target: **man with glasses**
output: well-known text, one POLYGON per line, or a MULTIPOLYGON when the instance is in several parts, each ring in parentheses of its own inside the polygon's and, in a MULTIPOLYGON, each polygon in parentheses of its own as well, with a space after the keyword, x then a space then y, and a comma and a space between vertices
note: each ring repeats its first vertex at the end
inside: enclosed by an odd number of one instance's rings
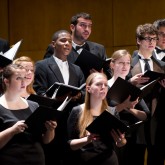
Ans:
POLYGON ((152 24, 157 28, 158 32, 158 39, 157 44, 155 49, 156 55, 156 57, 160 60, 165 61, 165 19, 160 19, 158 20, 157 20, 152 24))
MULTIPOLYGON (((146 144, 142 144, 138 151, 136 151, 136 153, 138 152, 137 160, 134 161, 139 161, 139 165, 144 165, 144 157, 146 148, 147 148, 148 154, 147 161, 147 165, 163 165, 162 162, 163 162, 162 157, 160 159, 160 150, 157 150, 157 143, 156 139, 162 139, 159 137, 163 136, 165 139, 163 131, 164 133, 165 131, 162 129, 159 130, 159 134, 157 134, 158 129, 158 125, 163 127, 164 123, 165 124, 163 120, 159 121, 158 120, 160 117, 165 115, 163 112, 161 116, 159 115, 160 109, 160 103, 162 107, 163 105, 164 107, 163 102, 159 102, 161 101, 164 94, 165 88, 165 79, 163 79, 163 80, 157 83, 154 87, 152 91, 144 98, 143 98, 147 105, 149 109, 151 114, 150 118, 144 125, 144 133, 146 140, 146 144)), ((144 61, 148 61, 148 66, 149 64, 148 70, 154 71, 156 72, 165 73, 165 63, 157 59, 155 55, 154 56, 154 52, 158 39, 158 32, 154 25, 152 24, 146 23, 148 24, 139 25, 136 30, 136 39, 138 50, 133 53, 131 67, 129 78, 131 78, 137 74, 141 73, 141 74, 136 80, 137 85, 142 86, 141 84, 143 79, 141 76, 145 71, 145 66, 146 62, 144 61)), ((159 140, 159 144, 163 144, 165 143, 160 140, 159 140)), ((133 79, 130 79, 131 82, 133 82, 133 79)))
MULTIPOLYGON (((68 60, 74 64, 78 56, 82 51, 84 49, 95 55, 100 58, 104 60, 106 60, 107 57, 105 47, 102 45, 98 43, 89 41, 88 40, 91 34, 92 30, 92 20, 91 15, 87 13, 82 12, 80 13, 75 14, 77 15, 72 16, 70 25, 70 29, 72 34, 72 50, 68 57, 68 60)), ((105 69, 104 71, 108 77, 109 78, 111 77, 109 69, 109 66, 106 71, 105 69)))

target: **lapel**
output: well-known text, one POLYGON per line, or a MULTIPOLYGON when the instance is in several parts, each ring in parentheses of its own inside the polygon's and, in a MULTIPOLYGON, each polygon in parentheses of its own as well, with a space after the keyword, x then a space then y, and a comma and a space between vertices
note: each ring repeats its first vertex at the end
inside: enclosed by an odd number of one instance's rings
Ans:
POLYGON ((142 72, 139 59, 138 52, 137 50, 136 52, 134 52, 132 60, 131 67, 132 68, 131 71, 132 76, 136 75, 134 74, 142 73, 142 72))
POLYGON ((54 75, 59 82, 64 83, 64 79, 63 78, 60 70, 56 62, 53 57, 53 56, 49 58, 48 59, 48 66, 50 69, 54 74, 54 75))
POLYGON ((158 60, 157 59, 154 54, 153 56, 152 54, 152 58, 151 56, 153 63, 153 70, 160 73, 165 73, 164 68, 164 66, 165 62, 163 65, 163 62, 158 60))
POLYGON ((68 84, 70 85, 74 85, 75 75, 74 77, 75 73, 75 72, 71 63, 68 62, 69 68, 69 79, 68 84))

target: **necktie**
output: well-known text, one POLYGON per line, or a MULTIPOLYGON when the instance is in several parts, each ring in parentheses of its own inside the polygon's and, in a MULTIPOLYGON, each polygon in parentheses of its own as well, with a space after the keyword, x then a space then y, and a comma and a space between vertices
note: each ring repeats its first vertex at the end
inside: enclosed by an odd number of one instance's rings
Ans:
POLYGON ((162 52, 165 53, 165 49, 160 49, 156 47, 155 50, 156 48, 156 53, 158 54, 162 52))
POLYGON ((145 63, 144 70, 145 71, 151 70, 150 66, 148 62, 150 59, 143 59, 145 63))
POLYGON ((81 45, 83 46, 76 46, 76 51, 82 48, 84 48, 85 45, 81 45))

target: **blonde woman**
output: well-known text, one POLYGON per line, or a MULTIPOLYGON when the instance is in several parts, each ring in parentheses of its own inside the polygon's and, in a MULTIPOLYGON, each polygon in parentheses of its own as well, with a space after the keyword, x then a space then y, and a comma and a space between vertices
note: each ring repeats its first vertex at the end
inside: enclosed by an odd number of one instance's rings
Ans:
POLYGON ((26 56, 22 56, 18 58, 13 61, 13 64, 15 64, 23 66, 26 70, 27 74, 26 75, 26 86, 27 86, 26 88, 21 94, 22 97, 26 98, 31 94, 36 94, 36 93, 33 88, 34 76, 34 72, 35 68, 34 66, 34 62, 30 57, 26 56))
POLYGON ((125 135, 120 132, 121 131, 117 132, 113 131, 106 134, 106 136, 91 134, 86 131, 86 127, 98 116, 107 109, 109 111, 113 114, 116 112, 112 112, 108 106, 106 99, 108 88, 108 84, 107 77, 102 73, 97 72, 91 74, 86 81, 86 88, 85 103, 73 108, 69 117, 67 125, 68 127, 68 132, 69 138, 68 142, 72 151, 74 158, 72 158, 72 164, 81 165, 93 164, 102 165, 110 165, 108 164, 118 165, 118 161, 115 151, 114 153, 113 145, 115 141, 118 147, 123 147, 126 143, 125 135))

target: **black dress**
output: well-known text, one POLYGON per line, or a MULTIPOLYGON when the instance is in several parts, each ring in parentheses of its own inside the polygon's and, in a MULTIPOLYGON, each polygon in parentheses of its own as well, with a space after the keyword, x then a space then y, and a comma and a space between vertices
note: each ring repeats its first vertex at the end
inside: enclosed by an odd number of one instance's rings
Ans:
MULTIPOLYGON (((40 141, 39 143, 40 139, 38 139, 31 134, 25 131, 24 132, 14 135, 14 136, 4 147, 0 149, 0 164, 3 165, 44 165, 45 163, 44 153, 40 141)), ((11 126, 19 120, 25 120, 38 106, 38 104, 34 102, 30 101, 28 101, 29 107, 25 109, 15 110, 11 110, 4 108, 1 104, 0 107, 0 131, 2 131, 7 128, 11 126)))
MULTIPOLYGON (((71 161, 69 162, 73 165, 86 165, 90 164, 101 165, 118 165, 118 160, 116 154, 113 149, 113 140, 109 133, 108 135, 102 136, 101 136, 99 140, 96 140, 89 144, 85 146, 78 150, 74 151, 70 150, 70 153, 68 162, 71 161)), ((74 107, 68 119, 67 127, 69 140, 79 138, 79 131, 77 128, 77 124, 79 116, 79 114, 82 110, 80 106, 75 106, 77 107, 74 107)))

